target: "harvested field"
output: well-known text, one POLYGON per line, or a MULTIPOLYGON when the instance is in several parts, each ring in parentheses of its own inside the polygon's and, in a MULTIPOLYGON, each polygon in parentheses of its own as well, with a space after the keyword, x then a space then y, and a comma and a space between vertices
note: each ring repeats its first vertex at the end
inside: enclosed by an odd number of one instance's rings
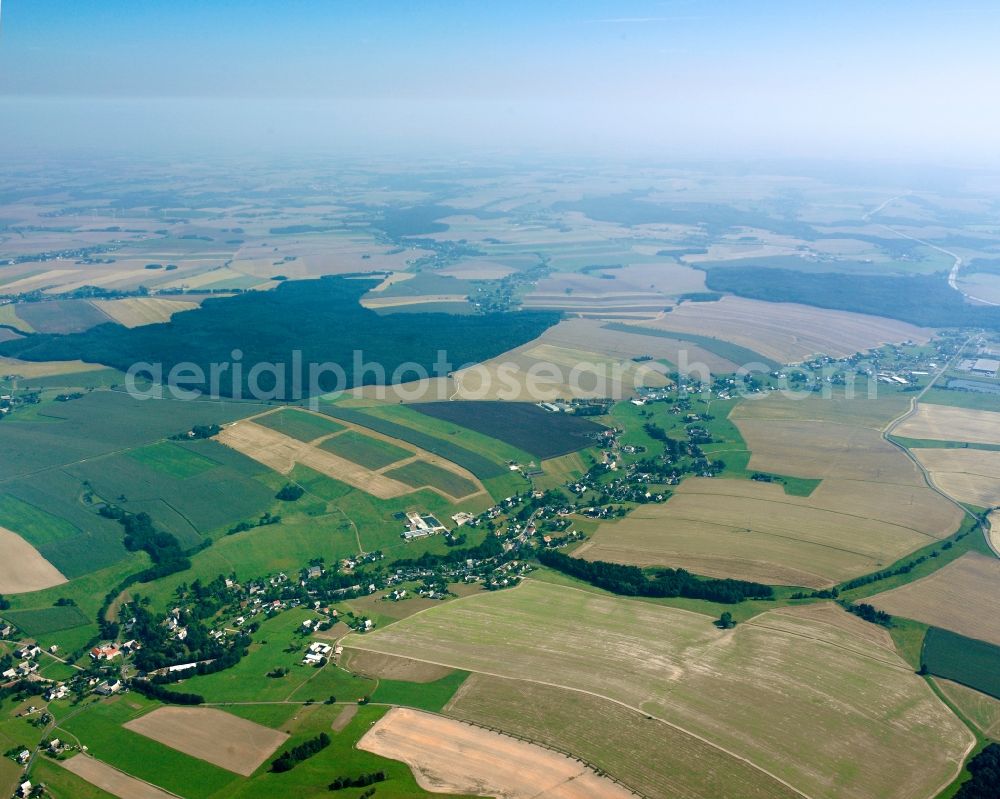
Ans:
POLYGON ((820 602, 794 607, 787 607, 773 612, 774 616, 787 615, 819 622, 842 630, 857 638, 895 652, 895 647, 891 636, 886 628, 866 622, 833 602, 820 602))
POLYGON ((916 448, 911 451, 931 474, 936 486, 958 501, 986 508, 1000 506, 1000 451, 961 449, 916 448))
POLYGON ((742 578, 776 584, 822 588, 883 567, 925 544, 955 532, 960 522, 960 511, 928 489, 915 486, 877 485, 859 481, 825 480, 807 497, 789 496, 779 484, 727 479, 688 478, 666 503, 641 506, 623 520, 601 524, 593 538, 576 552, 582 558, 638 565, 681 567, 705 576, 742 578))
POLYGON ((633 799, 633 793, 596 774, 569 757, 468 724, 409 709, 393 708, 358 743, 359 749, 408 763, 422 789, 439 793, 471 794, 519 799, 633 799))
POLYGON ((474 674, 466 681, 443 712, 447 715, 500 729, 576 755, 609 774, 627 781, 631 787, 650 797, 682 797, 686 799, 780 799, 799 796, 794 791, 750 765, 673 726, 597 696, 537 683, 474 674))
POLYGON ((30 544, 17 534, 0 526, 0 594, 16 594, 39 590, 66 582, 66 577, 50 563, 30 544))
POLYGON ((713 335, 760 353, 781 363, 793 363, 803 361, 816 354, 844 357, 885 343, 911 340, 925 344, 931 338, 929 330, 894 320, 842 311, 829 310, 788 303, 774 303, 727 296, 716 302, 702 303, 684 303, 658 319, 639 324, 661 330, 700 334, 710 330, 713 335))
POLYGON ((282 474, 289 474, 297 463, 383 499, 395 497, 412 492, 411 488, 403 483, 388 478, 350 461, 249 421, 243 421, 224 428, 217 438, 219 442, 236 450, 282 474))
POLYGON ((177 795, 166 791, 151 784, 135 778, 88 755, 79 754, 65 761, 57 761, 59 765, 90 783, 107 792, 122 799, 177 799, 177 795))
POLYGON ((973 552, 969 552, 924 578, 872 597, 867 602, 891 614, 917 620, 967 636, 1000 645, 1000 559, 973 552))
POLYGON ((253 774, 287 738, 286 734, 213 708, 165 706, 124 724, 125 728, 191 756, 244 776, 253 774))
POLYGON ((975 739, 898 655, 829 624, 786 614, 766 613, 727 632, 716 628, 709 617, 658 605, 530 581, 517 588, 458 600, 365 635, 349 635, 344 645, 418 659, 493 676, 521 679, 594 694, 664 721, 732 755, 739 756, 814 799, 865 797, 905 797, 933 795, 956 775, 975 739))
POLYGON ((78 360, 68 361, 30 362, 12 358, 0 357, 0 375, 14 374, 24 378, 37 378, 62 375, 90 371, 103 370, 108 368, 100 364, 93 364, 78 360))
POLYGON ((198 303, 181 300, 173 300, 150 297, 135 297, 115 300, 94 300, 93 305, 114 321, 126 327, 132 328, 155 323, 167 322, 174 314, 199 307, 198 303))
POLYGON ((352 672, 379 679, 388 679, 419 683, 429 683, 449 676, 454 670, 443 666, 381 653, 353 649, 348 651, 347 662, 343 665, 352 672))
POLYGON ((740 418, 738 414, 747 403, 743 403, 734 410, 733 419, 752 453, 748 469, 813 478, 836 478, 871 481, 879 483, 916 486, 924 484, 920 471, 899 449, 882 439, 880 433, 874 429, 848 424, 811 421, 779 421, 740 418))
POLYGON ((983 735, 996 739, 1000 737, 1000 700, 955 682, 941 678, 935 678, 935 682, 944 695, 970 720, 974 723, 983 735))
POLYGON ((920 403, 915 414, 896 428, 893 433, 904 437, 952 441, 974 442, 992 444, 1000 444, 1000 413, 924 403, 920 403))

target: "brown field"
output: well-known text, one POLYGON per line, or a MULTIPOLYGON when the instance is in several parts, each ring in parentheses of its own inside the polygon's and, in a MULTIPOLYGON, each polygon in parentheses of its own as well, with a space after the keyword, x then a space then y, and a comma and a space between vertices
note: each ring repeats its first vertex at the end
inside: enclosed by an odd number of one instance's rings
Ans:
POLYGON ((289 736, 285 733, 263 726, 220 710, 209 708, 165 706, 125 723, 125 728, 191 756, 244 776, 252 775, 289 736))
POLYGON ((87 755, 79 754, 65 761, 56 761, 59 765, 106 792, 123 799, 177 799, 177 795, 169 792, 131 776, 87 755))
POLYGON ((358 704, 349 704, 347 705, 341 705, 341 709, 331 725, 331 729, 335 732, 340 732, 345 729, 357 714, 358 708, 358 704))
POLYGON ((16 594, 38 590, 65 583, 67 579, 30 544, 20 536, 0 526, 0 594, 16 594))
POLYGON ((800 795, 748 764, 668 724, 598 696, 531 682, 472 674, 443 711, 450 716, 493 727, 577 755, 607 773, 619 777, 646 796, 691 799, 789 799, 800 795))
POLYGON ((352 672, 379 679, 388 679, 419 683, 429 683, 443 678, 453 673, 453 669, 416 660, 363 650, 346 650, 348 656, 343 665, 352 672))
POLYGON ((173 314, 197 308, 198 303, 188 301, 161 299, 153 297, 138 297, 114 300, 93 300, 92 304, 120 324, 130 328, 156 323, 169 321, 173 314))
POLYGON ((891 652, 896 650, 891 636, 886 628, 866 622, 833 602, 819 602, 795 607, 786 607, 773 612, 774 616, 785 615, 811 620, 845 631, 854 637, 884 648, 891 652))
POLYGON ((247 420, 225 427, 218 437, 219 442, 236 450, 282 474, 289 474, 297 463, 383 499, 401 496, 412 491, 410 487, 336 455, 247 420))
POLYGON ((732 421, 750 420, 791 422, 795 421, 822 422, 868 428, 880 432, 893 420, 909 408, 910 395, 900 392, 879 390, 873 399, 867 395, 867 378, 856 383, 854 396, 846 396, 841 389, 827 397, 810 394, 806 396, 786 396, 781 392, 751 396, 734 408, 730 415, 732 421))
POLYGON ((772 303, 727 296, 717 302, 705 303, 685 303, 658 319, 642 324, 661 330, 701 334, 710 329, 713 336, 733 342, 782 363, 800 362, 816 354, 844 357, 885 343, 909 340, 925 343, 931 338, 929 330, 893 320, 841 311, 828 310, 787 303, 772 303))
POLYGON ((468 724, 409 709, 393 708, 359 741, 357 748, 409 764, 420 787, 433 792, 503 797, 508 799, 634 799, 632 792, 591 771, 577 761, 555 752, 468 724))
POLYGON ((410 272, 392 272, 382 280, 383 281, 373 288, 370 293, 375 293, 382 292, 394 284, 416 277, 416 273, 410 272))
POLYGON ((854 481, 826 480, 808 497, 787 496, 781 485, 729 479, 688 478, 665 504, 640 506, 623 520, 601 524, 591 540, 576 552, 582 558, 640 565, 682 567, 705 576, 742 578, 777 584, 822 588, 881 567, 926 544, 954 532, 961 518, 958 510, 929 490, 914 486, 878 485, 854 481))
POLYGON ((1000 451, 992 451, 965 449, 943 449, 927 448, 910 450, 930 473, 936 485, 950 496, 961 502, 985 508, 1000 506, 1000 451))
POLYGON ((994 444, 1000 444, 1000 413, 924 403, 920 403, 915 414, 900 425, 893 431, 896 435, 914 438, 994 444))
POLYGON ((1000 582, 1000 559, 970 551, 941 569, 919 580, 871 597, 867 602, 891 614, 913 619, 967 636, 1000 645, 1000 591, 996 590, 1000 582))
POLYGON ((920 471, 899 449, 882 439, 880 433, 874 429, 848 424, 811 421, 775 421, 739 418, 737 414, 747 403, 742 403, 732 415, 752 455, 749 469, 810 478, 864 480, 887 484, 924 485, 920 471))
POLYGON ((886 799, 934 795, 956 776, 975 739, 898 654, 835 625, 787 613, 767 612, 728 631, 716 629, 711 617, 655 604, 527 580, 518 588, 454 601, 365 635, 350 635, 346 646, 399 655, 483 674, 588 693, 655 718, 732 756, 740 757, 813 799, 886 799))
MULTIPOLYGON (((254 423, 252 417, 225 427, 218 437, 219 441, 282 474, 289 474, 296 464, 300 464, 380 498, 386 499, 413 493, 415 489, 386 475, 385 472, 415 461, 426 461, 456 474, 473 483, 478 490, 473 495, 486 491, 480 481, 472 474, 458 465, 408 444, 406 446, 415 455, 373 470, 323 449, 318 445, 327 439, 335 437, 336 433, 305 443, 277 431, 254 423)), ((370 438, 398 444, 395 440, 372 431, 360 429, 342 422, 345 429, 355 430, 370 438)), ((438 489, 430 487, 438 493, 448 496, 438 489)))
POLYGON ((32 362, 19 360, 14 358, 0 357, 0 375, 14 374, 24 378, 38 378, 98 370, 107 368, 99 364, 92 364, 77 360, 73 361, 32 362))
POLYGON ((971 720, 984 736, 1000 739, 1000 700, 960 684, 942 678, 934 677, 934 681, 947 698, 970 720, 971 720))

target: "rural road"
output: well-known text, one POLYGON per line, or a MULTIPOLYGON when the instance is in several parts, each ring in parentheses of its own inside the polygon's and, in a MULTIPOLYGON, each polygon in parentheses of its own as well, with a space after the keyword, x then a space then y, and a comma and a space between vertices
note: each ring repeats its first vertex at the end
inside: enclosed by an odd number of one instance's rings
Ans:
MULTIPOLYGON (((960 358, 969 344, 977 336, 970 336, 962 345, 954 356, 945 363, 935 374, 924 388, 915 396, 911 398, 909 408, 886 425, 881 432, 881 436, 886 442, 900 450, 920 471, 928 487, 961 510, 963 514, 978 520, 974 514, 938 486, 930 473, 919 460, 904 446, 894 441, 891 437, 894 430, 901 424, 914 415, 916 411, 920 400, 936 383, 941 376, 960 358)), ((990 525, 988 520, 979 523, 988 547, 1000 559, 1000 552, 994 544, 990 532, 990 525)))

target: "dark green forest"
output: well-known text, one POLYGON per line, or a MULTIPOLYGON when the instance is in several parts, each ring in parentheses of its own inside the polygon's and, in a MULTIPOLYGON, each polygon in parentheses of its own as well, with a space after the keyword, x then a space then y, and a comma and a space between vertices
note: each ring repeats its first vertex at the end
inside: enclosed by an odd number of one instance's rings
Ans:
POLYGON ((1000 307, 973 306, 966 303, 961 294, 950 287, 945 275, 882 276, 835 273, 812 273, 767 267, 728 267, 707 270, 706 286, 713 291, 730 292, 747 298, 775 302, 792 302, 830 309, 850 311, 886 317, 928 327, 980 327, 1000 331, 1000 307))
MULTIPOLYGON (((210 364, 231 364, 217 382, 221 396, 258 396, 263 399, 290 399, 361 385, 393 382, 393 371, 402 364, 417 363, 432 376, 439 350, 455 368, 488 359, 535 338, 559 319, 557 312, 533 311, 458 316, 437 313, 379 314, 362 307, 358 301, 378 280, 325 277, 317 280, 289 281, 268 292, 249 292, 232 297, 207 299, 201 308, 176 315, 170 322, 131 329, 108 323, 74 335, 37 335, 0 343, 0 354, 36 361, 77 359, 104 364, 126 371, 138 362, 162 364, 164 382, 174 366, 184 363, 196 364, 205 375, 204 381, 184 377, 183 388, 206 392, 210 387, 210 364), (330 363, 343 368, 344 380, 328 369, 311 381, 307 365, 330 363), (380 364, 380 368, 357 369, 356 353, 360 353, 364 364, 380 364), (297 376, 293 351, 301 352, 302 374, 297 376), (279 369, 252 371, 255 364, 277 364, 279 369), (260 390, 247 392, 254 383, 260 390)), ((413 380, 416 376, 410 371, 401 380, 413 380)))

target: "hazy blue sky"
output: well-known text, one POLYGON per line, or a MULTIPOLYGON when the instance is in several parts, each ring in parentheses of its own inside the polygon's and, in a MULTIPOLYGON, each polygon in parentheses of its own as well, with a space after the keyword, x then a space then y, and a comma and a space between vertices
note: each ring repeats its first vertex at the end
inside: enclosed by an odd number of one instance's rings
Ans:
POLYGON ((236 146, 266 142, 278 147, 387 145, 400 143, 654 153, 667 156, 755 155, 893 157, 954 161, 997 158, 1000 129, 1000 3, 909 0, 854 2, 767 1, 561 2, 262 0, 5 0, 0 31, 0 102, 4 106, 1 134, 10 146, 80 144, 106 146, 215 143, 236 146))

